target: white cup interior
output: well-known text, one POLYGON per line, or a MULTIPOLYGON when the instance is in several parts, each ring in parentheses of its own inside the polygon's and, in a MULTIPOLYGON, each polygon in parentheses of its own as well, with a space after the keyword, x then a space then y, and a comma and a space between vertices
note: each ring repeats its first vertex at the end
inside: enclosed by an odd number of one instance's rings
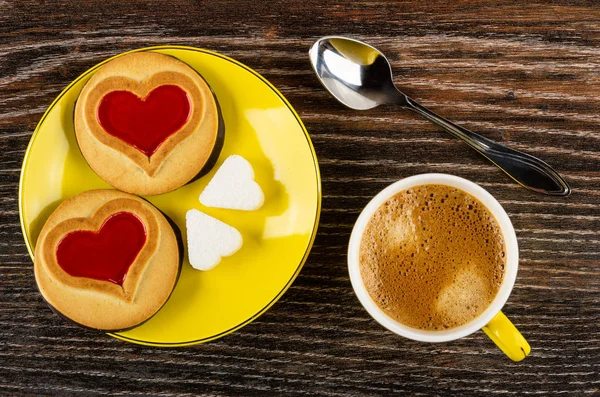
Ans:
POLYGON ((360 302, 374 319, 391 331, 397 334, 414 340, 428 342, 441 342, 453 340, 466 336, 482 328, 500 311, 510 295, 516 278, 518 267, 518 249, 516 235, 509 217, 495 198, 480 186, 463 178, 446 174, 422 174, 409 177, 398 181, 387 187, 374 197, 362 211, 353 229, 350 240, 348 254, 348 263, 350 279, 354 290, 360 302), (442 331, 429 331, 412 328, 399 323, 390 317, 372 300, 365 287, 360 274, 359 263, 359 253, 361 240, 365 227, 374 213, 385 201, 399 192, 412 187, 429 184, 440 184, 460 189, 474 196, 486 206, 494 216, 499 225, 505 241, 506 264, 503 282, 493 302, 477 317, 470 322, 458 327, 442 331))

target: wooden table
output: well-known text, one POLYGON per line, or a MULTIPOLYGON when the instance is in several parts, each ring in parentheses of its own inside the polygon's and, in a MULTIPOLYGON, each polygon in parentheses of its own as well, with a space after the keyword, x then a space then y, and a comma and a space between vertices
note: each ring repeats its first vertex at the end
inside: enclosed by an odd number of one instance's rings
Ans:
POLYGON ((22 1, 0 1, 0 395, 158 395, 162 396, 217 395, 403 395, 600 395, 600 8, 596 1, 412 1, 164 1, 22 1), (298 279, 278 303, 253 323, 215 342, 193 347, 166 349, 137 346, 67 324, 48 310, 36 289, 31 263, 22 238, 17 204, 20 167, 29 138, 46 107, 70 81, 97 62, 125 50, 159 44, 179 44, 208 48, 238 59, 268 78, 289 100, 305 122, 319 156, 323 187, 323 212, 314 248, 298 279), (532 354, 522 363, 512 363, 480 332, 453 343, 423 344, 398 337, 376 324, 361 307, 349 284, 345 253, 351 228, 364 204, 383 187, 400 178, 424 172, 448 172, 477 182, 494 195, 507 210, 518 233, 521 260, 518 281, 504 310, 532 344, 532 354), (491 138, 544 159, 559 170, 571 184, 574 193, 568 198, 542 196, 523 189, 462 143, 409 112, 387 107, 360 113, 342 108, 321 88, 308 63, 307 50, 318 37, 333 34, 347 35, 368 41, 384 51, 392 61, 396 81, 405 92, 433 110, 491 138))

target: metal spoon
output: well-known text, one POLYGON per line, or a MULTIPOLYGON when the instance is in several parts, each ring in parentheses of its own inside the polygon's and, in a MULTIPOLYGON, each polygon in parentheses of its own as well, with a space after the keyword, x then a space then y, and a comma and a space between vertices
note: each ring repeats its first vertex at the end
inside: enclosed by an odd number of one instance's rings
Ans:
POLYGON ((413 111, 439 126, 456 137, 461 139, 501 169, 519 184, 531 190, 549 195, 568 196, 571 191, 566 181, 546 163, 532 156, 504 146, 455 124, 417 103, 398 90, 393 83, 391 66, 385 56, 372 46, 357 40, 341 37, 329 36, 320 39, 311 47, 309 54, 312 65, 323 86, 341 103, 355 110, 367 110, 382 104, 394 104, 413 111))

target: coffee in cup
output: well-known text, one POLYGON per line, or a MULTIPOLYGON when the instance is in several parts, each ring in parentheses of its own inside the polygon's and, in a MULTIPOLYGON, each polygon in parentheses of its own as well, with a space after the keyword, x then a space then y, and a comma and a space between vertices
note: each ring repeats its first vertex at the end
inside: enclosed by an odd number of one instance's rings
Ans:
POLYGON ((518 270, 518 247, 516 235, 510 219, 498 201, 480 186, 463 178, 446 174, 423 174, 401 179, 379 192, 362 211, 353 228, 348 247, 348 267, 351 284, 361 304, 376 321, 394 333, 420 342, 446 342, 462 338, 481 329, 512 360, 521 361, 530 353, 530 346, 518 330, 501 311, 513 288, 518 270))
POLYGON ((362 235, 359 254, 359 266, 363 282, 372 300, 391 318, 409 327, 430 331, 446 330, 466 324, 478 316, 492 303, 502 283, 506 263, 504 239, 498 223, 491 212, 476 198, 461 189, 445 185, 428 184, 409 188, 399 192, 385 201, 370 218, 362 235))

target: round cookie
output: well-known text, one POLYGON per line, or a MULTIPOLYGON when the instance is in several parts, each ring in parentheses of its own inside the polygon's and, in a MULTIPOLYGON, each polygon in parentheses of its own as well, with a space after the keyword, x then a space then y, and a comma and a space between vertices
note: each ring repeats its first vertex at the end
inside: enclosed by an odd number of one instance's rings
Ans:
POLYGON ((82 89, 75 107, 74 119, 76 138, 82 153, 89 165, 101 178, 118 189, 135 194, 152 195, 169 192, 187 183, 198 175, 218 146, 220 122, 218 105, 210 88, 201 76, 186 64, 170 56, 151 52, 137 52, 115 58, 99 68, 82 89))
POLYGON ((50 306, 61 315, 82 326, 107 331, 123 330, 137 326, 151 317, 165 304, 176 284, 181 267, 181 248, 173 227, 162 213, 148 202, 136 196, 115 190, 93 190, 84 192, 66 200, 51 214, 42 229, 35 247, 34 270, 36 281, 41 294, 50 306))

